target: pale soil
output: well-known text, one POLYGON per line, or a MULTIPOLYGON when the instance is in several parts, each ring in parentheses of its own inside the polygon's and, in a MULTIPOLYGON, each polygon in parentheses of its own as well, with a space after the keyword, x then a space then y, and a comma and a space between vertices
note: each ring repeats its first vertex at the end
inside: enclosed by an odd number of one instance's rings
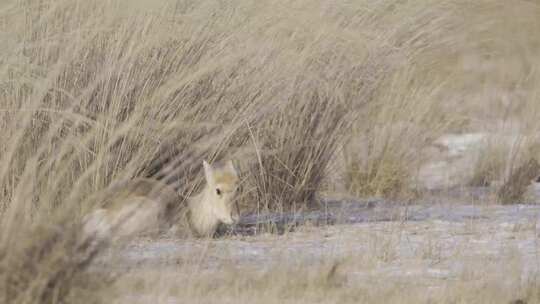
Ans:
MULTIPOLYGON (((380 202, 333 202, 322 212, 310 212, 306 218, 323 218, 334 225, 313 226, 308 223, 284 234, 236 235, 207 240, 182 240, 166 237, 158 239, 137 239, 117 253, 109 252, 95 267, 130 271, 118 282, 120 302, 161 303, 183 303, 189 299, 205 302, 248 302, 251 297, 266 294, 265 302, 274 303, 268 299, 284 296, 279 302, 335 302, 325 295, 332 294, 332 299, 340 298, 345 302, 369 302, 377 300, 401 303, 408 302, 507 303, 511 300, 530 297, 529 303, 534 303, 534 289, 538 292, 540 269, 540 205, 516 205, 508 206, 443 203, 424 205, 403 206, 380 202), (310 290, 299 298, 295 296, 287 297, 281 290, 291 283, 281 283, 282 278, 296 277, 296 282, 306 280, 306 284, 296 288, 310 290), (252 287, 248 289, 216 289, 214 284, 237 287, 246 283, 242 280, 252 281, 269 280, 278 287, 252 287), (336 272, 332 274, 332 284, 327 282, 321 287, 316 279, 307 279, 311 269, 324 277, 331 265, 337 265, 336 272), (317 297, 317 290, 327 290, 317 297), (216 278, 225 278, 227 285, 216 278), (309 284, 320 286, 311 288, 309 284)), ((255 217, 246 216, 242 223, 251 222, 255 217)))

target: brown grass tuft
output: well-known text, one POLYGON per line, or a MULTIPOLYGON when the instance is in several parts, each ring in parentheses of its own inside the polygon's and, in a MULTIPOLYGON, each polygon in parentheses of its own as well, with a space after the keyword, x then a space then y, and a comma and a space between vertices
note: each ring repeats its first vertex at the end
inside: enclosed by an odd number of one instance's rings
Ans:
POLYGON ((510 204, 523 203, 524 195, 526 192, 528 186, 538 177, 540 170, 540 165, 536 159, 531 158, 516 168, 512 170, 510 175, 508 178, 498 191, 497 196, 500 203, 505 204, 510 204))

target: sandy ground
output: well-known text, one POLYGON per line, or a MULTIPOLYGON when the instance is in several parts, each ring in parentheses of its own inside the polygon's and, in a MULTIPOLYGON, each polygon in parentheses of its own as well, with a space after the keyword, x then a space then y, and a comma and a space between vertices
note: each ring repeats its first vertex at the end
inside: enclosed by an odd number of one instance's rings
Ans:
MULTIPOLYGON (((313 212, 289 217, 305 223, 293 230, 282 234, 232 235, 217 239, 201 240, 182 240, 166 237, 155 239, 137 239, 121 250, 110 251, 100 259, 96 266, 127 271, 131 277, 148 277, 148 273, 168 274, 173 277, 183 272, 190 271, 199 274, 218 274, 227 266, 246 273, 262 273, 300 265, 322 265, 334 262, 339 264, 340 279, 349 288, 374 288, 382 282, 391 288, 421 289, 425 299, 436 298, 442 292, 448 291, 450 285, 485 286, 493 282, 516 295, 507 294, 509 299, 518 296, 529 282, 537 282, 540 274, 540 205, 514 205, 510 206, 459 204, 439 204, 398 206, 394 204, 379 202, 351 202, 329 203, 325 211, 313 212), (327 225, 318 225, 324 222, 331 223, 327 225)), ((254 221, 255 216, 246 216, 241 220, 245 224, 254 221)), ((174 297, 164 302, 176 303, 174 297)))

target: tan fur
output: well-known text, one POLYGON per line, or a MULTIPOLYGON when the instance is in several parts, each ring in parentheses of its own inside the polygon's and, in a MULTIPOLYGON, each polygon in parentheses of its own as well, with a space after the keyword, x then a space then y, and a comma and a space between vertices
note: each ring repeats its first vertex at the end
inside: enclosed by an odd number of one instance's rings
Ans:
POLYGON ((189 199, 187 208, 181 208, 181 215, 172 217, 166 214, 168 207, 180 204, 182 200, 174 189, 161 182, 150 179, 137 179, 114 186, 95 197, 97 208, 84 217, 84 231, 88 234, 94 234, 99 237, 109 237, 115 240, 123 239, 137 235, 154 234, 164 227, 168 219, 178 219, 174 226, 177 232, 184 232, 189 229, 197 236, 212 236, 220 222, 231 225, 236 220, 232 215, 232 200, 236 191, 238 179, 234 166, 229 162, 223 166, 212 166, 204 161, 205 174, 207 182, 201 193, 189 199), (219 188, 220 196, 216 193, 219 188))
POLYGON ((84 230, 88 233, 94 233, 99 237, 106 237, 110 236, 114 239, 120 239, 138 235, 153 234, 157 232, 163 220, 166 209, 169 204, 173 204, 179 202, 180 198, 173 189, 161 182, 150 179, 137 179, 114 186, 94 199, 98 201, 98 208, 89 214, 84 219, 84 230))
POLYGON ((231 224, 237 220, 232 214, 233 209, 232 206, 238 185, 238 177, 235 169, 231 162, 221 166, 217 165, 212 166, 204 162, 206 181, 207 182, 201 193, 189 200, 189 223, 194 233, 199 236, 212 236, 220 223, 231 224), (221 195, 216 194, 219 188, 221 195))

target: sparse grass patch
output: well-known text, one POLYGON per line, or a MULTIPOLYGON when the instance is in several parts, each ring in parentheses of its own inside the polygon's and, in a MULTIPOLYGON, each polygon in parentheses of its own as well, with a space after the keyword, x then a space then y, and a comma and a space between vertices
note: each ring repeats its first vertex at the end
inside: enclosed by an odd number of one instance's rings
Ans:
POLYGON ((414 198, 421 189, 416 183, 416 174, 423 159, 423 151, 432 141, 449 128, 452 123, 452 117, 442 114, 438 104, 432 101, 437 95, 446 79, 430 80, 420 83, 414 77, 415 73, 409 69, 396 71, 394 75, 386 80, 381 90, 354 125, 352 135, 344 149, 344 183, 349 191, 360 196, 378 196, 392 198, 414 198))
POLYGON ((525 138, 515 137, 510 137, 503 135, 493 135, 478 152, 477 159, 469 185, 474 187, 479 186, 483 187, 490 186, 496 190, 496 196, 499 203, 506 204, 523 203, 526 198, 525 196, 528 188, 540 174, 540 165, 537 160, 538 155, 538 145, 534 137, 525 138))
POLYGON ((538 175, 540 171, 540 163, 534 158, 530 158, 517 167, 513 169, 507 179, 497 192, 497 196, 500 203, 505 204, 514 204, 523 203, 524 195, 528 187, 538 175))
POLYGON ((511 148, 501 143, 493 142, 487 142, 478 152, 478 159, 475 163, 475 167, 473 169, 473 174, 469 182, 469 185, 475 187, 481 187, 490 186, 493 181, 500 181, 504 175, 504 174, 511 148))
POLYGON ((347 167, 345 173, 345 181, 347 185, 348 191, 358 196, 376 196, 390 198, 394 198, 404 194, 408 189, 409 176, 410 172, 401 158, 396 155, 391 155, 390 153, 381 155, 379 159, 372 159, 366 167, 362 167, 359 160, 352 159, 347 161, 347 167))

